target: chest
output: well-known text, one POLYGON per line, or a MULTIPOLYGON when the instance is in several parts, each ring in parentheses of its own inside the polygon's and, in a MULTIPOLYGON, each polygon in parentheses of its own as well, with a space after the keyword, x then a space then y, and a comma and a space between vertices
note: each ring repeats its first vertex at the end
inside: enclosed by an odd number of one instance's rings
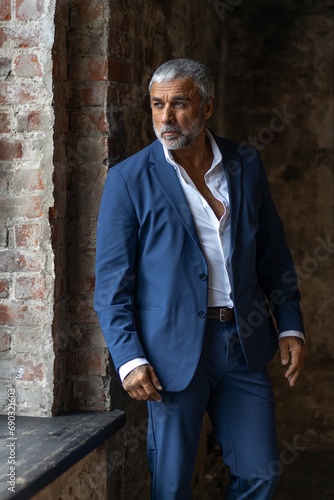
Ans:
POLYGON ((213 211, 218 220, 222 218, 225 213, 225 207, 221 201, 214 195, 212 191, 206 183, 203 176, 193 174, 190 177, 199 192, 207 202, 213 211))

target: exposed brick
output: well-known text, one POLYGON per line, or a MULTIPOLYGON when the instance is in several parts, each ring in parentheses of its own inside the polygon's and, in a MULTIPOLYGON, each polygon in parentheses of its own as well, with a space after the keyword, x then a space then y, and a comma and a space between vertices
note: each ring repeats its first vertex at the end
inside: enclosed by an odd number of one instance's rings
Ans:
POLYGON ((123 33, 119 31, 115 31, 111 30, 109 34, 109 46, 111 47, 112 53, 115 57, 122 57, 127 59, 131 59, 131 52, 133 49, 132 44, 128 44, 128 33, 123 33))
POLYGON ((70 31, 68 39, 68 43, 70 50, 70 54, 72 55, 77 53, 82 54, 93 55, 101 55, 105 54, 106 50, 106 38, 104 35, 104 26, 100 29, 96 28, 97 29, 86 31, 78 30, 70 31))
POLYGON ((8 83, 0 82, 0 104, 10 104, 17 105, 19 102, 21 106, 22 105, 28 103, 32 103, 38 101, 44 93, 44 88, 42 84, 35 82, 25 83, 20 81, 18 82, 12 82, 8 83))
POLYGON ((73 326, 70 331, 72 345, 75 348, 81 347, 81 348, 85 347, 89 349, 100 349, 104 350, 106 347, 106 343, 102 332, 99 326, 95 324, 94 325, 82 323, 82 324, 73 326))
POLYGON ((43 262, 41 253, 36 250, 24 251, 16 249, 9 249, 5 250, 0 250, 0 272, 12 273, 15 272, 38 272, 41 270, 43 262))
POLYGON ((0 225, 0 248, 6 248, 7 246, 7 228, 2 225, 0 225))
POLYGON ((65 133, 69 131, 69 116, 67 111, 66 108, 59 108, 55 110, 55 122, 54 131, 59 134, 61 133, 65 133))
POLYGON ((9 182, 10 182, 13 176, 13 172, 12 170, 2 169, 4 170, 0 170, 0 189, 2 192, 7 191, 8 191, 9 182))
POLYGON ((11 121, 9 115, 6 113, 0 113, 0 133, 8 133, 10 132, 12 128, 11 125, 11 121))
MULTIPOLYGON (((54 144, 54 163, 55 167, 54 174, 60 170, 67 168, 66 142, 66 140, 65 135, 58 135, 54 144)), ((60 192, 58 192, 55 187, 54 191, 54 195, 57 200, 59 193, 60 192)), ((63 178, 66 179, 66 175, 63 175, 63 178)), ((65 180, 64 183, 65 185, 65 180)), ((66 191, 66 186, 65 189, 66 191)))
POLYGON ((60 49, 56 52, 58 53, 53 53, 52 57, 53 61, 53 76, 55 79, 62 80, 64 81, 68 79, 68 65, 67 52, 64 50, 60 49))
POLYGON ((0 325, 15 326, 19 326, 34 327, 43 325, 46 321, 46 310, 45 306, 41 305, 20 305, 12 303, 13 304, 0 304, 0 325))
MULTIPOLYGON (((55 273, 54 292, 56 297, 62 297, 66 294, 68 286, 67 285, 67 278, 65 274, 65 265, 64 254, 65 254, 63 246, 59 246, 55 252, 55 259, 54 263, 55 269, 55 273)), ((65 314, 62 316, 64 317, 67 315, 65 314)))
POLYGON ((86 57, 74 59, 70 66, 70 79, 74 81, 100 81, 108 79, 108 61, 106 57, 102 57, 91 58, 86 57))
POLYGON ((4 197, 0 198, 0 219, 7 215, 7 216, 12 217, 18 217, 39 218, 43 213, 43 199, 38 196, 25 196, 21 197, 4 197))
MULTIPOLYGON (((70 382, 66 381, 63 381, 59 382, 55 382, 54 393, 54 403, 53 410, 56 411, 56 414, 59 413, 58 409, 59 407, 61 412, 62 411, 67 408, 68 408, 69 404, 68 402, 71 396, 71 386, 70 382)), ((56 362, 55 365, 56 367, 56 362)))
POLYGON ((17 363, 20 365, 18 378, 21 380, 32 381, 43 380, 44 373, 43 372, 43 365, 41 362, 37 362, 32 360, 28 360, 21 358, 17 358, 17 363))
POLYGON ((43 117, 40 111, 26 111, 23 113, 17 115, 17 125, 16 129, 18 133, 27 132, 33 132, 43 130, 43 117))
POLYGON ((9 27, 0 28, 0 48, 8 41, 10 41, 12 47, 17 48, 30 48, 39 46, 41 42, 41 34, 37 27, 21 26, 17 26, 14 28, 9 27))
POLYGON ((0 331, 0 352, 9 351, 11 347, 11 338, 10 334, 6 331, 0 331))
POLYGON ((90 377, 92 378, 82 381, 73 381, 73 399, 78 400, 90 405, 100 404, 106 401, 106 396, 103 389, 103 384, 100 377, 90 377))
POLYGON ((101 375, 103 376, 107 374, 107 360, 108 356, 103 352, 94 353, 90 352, 82 351, 76 352, 71 352, 67 354, 66 361, 66 369, 68 374, 73 376, 88 375, 101 375))
POLYGON ((16 0, 16 15, 17 19, 24 20, 35 20, 40 18, 44 8, 45 4, 45 0, 16 0))
POLYGON ((43 190, 45 189, 42 178, 43 174, 43 170, 28 170, 18 169, 15 173, 13 181, 13 187, 16 191, 25 190, 32 191, 39 190, 43 190))
POLYGON ((47 334, 43 326, 39 327, 26 327, 28 328, 20 327, 15 327, 15 333, 12 337, 11 345, 13 350, 17 353, 27 353, 36 352, 41 345, 46 339, 47 334))
POLYGON ((0 298, 8 298, 9 294, 9 289, 10 283, 8 279, 0 279, 0 298))
POLYGON ((68 243, 74 245, 85 248, 95 248, 96 244, 96 219, 84 218, 79 218, 73 221, 69 221, 68 226, 68 243), (76 234, 80 234, 80 239, 77 238, 76 234))
POLYGON ((114 60, 109 60, 109 69, 108 67, 109 73, 109 80, 114 81, 120 83, 128 83, 129 81, 129 68, 128 64, 120 61, 114 60))
POLYGON ((0 58, 0 77, 7 77, 9 74, 11 70, 11 60, 7 58, 0 58))
POLYGON ((9 21, 11 18, 11 1, 9 0, 0 0, 0 21, 9 21))
POLYGON ((108 130, 108 125, 106 115, 103 111, 99 110, 91 113, 87 112, 75 112, 71 114, 70 121, 71 131, 79 133, 84 132, 88 133, 107 132, 108 130))
POLYGON ((15 72, 18 77, 22 77, 31 78, 36 76, 39 77, 43 76, 43 73, 41 65, 36 54, 22 54, 15 58, 14 64, 15 72))
POLYGON ((92 0, 81 0, 78 2, 76 2, 71 10, 70 20, 72 26, 77 26, 89 24, 98 22, 102 23, 104 19, 104 14, 105 8, 103 2, 97 2, 99 1, 92 2, 92 0))
MULTIPOLYGON (((103 105, 107 95, 108 89, 106 85, 102 83, 89 83, 80 85, 76 85, 74 89, 71 101, 73 106, 94 106, 103 105)), ((113 89, 114 93, 116 91, 113 89)))
MULTIPOLYGON (((4 43, 6 43, 7 40, 11 38, 8 35, 8 29, 6 28, 0 28, 0 48, 2 47, 4 43)), ((0 1, 0 6, 1 4, 1 0, 0 1)))
POLYGON ((38 224, 22 224, 15 226, 15 240, 16 246, 39 246, 41 242, 41 226, 38 224))
POLYGON ((41 381, 44 375, 43 372, 43 364, 34 360, 29 360, 21 358, 14 358, 2 360, 2 365, 0 371, 0 377, 8 380, 13 379, 28 381, 41 381))
POLYGON ((63 244, 65 236, 65 221, 63 218, 61 219, 51 221, 51 237, 52 247, 55 248, 58 246, 63 244))
POLYGON ((18 299, 44 299, 46 295, 45 282, 44 278, 38 277, 21 277, 16 279, 15 286, 15 297, 18 299))
POLYGON ((87 323, 85 322, 93 323, 98 323, 97 317, 93 305, 93 299, 90 300, 92 301, 84 300, 76 298, 69 301, 69 305, 68 310, 69 315, 68 317, 69 321, 80 323, 87 323))
POLYGON ((92 294, 94 293, 95 285, 95 276, 88 276, 80 275, 79 278, 72 275, 70 279, 70 290, 72 293, 79 294, 92 294))
POLYGON ((111 16, 110 17, 110 25, 111 29, 113 29, 126 33, 128 33, 130 29, 130 24, 133 19, 131 19, 127 12, 120 9, 118 10, 114 9, 111 16))
POLYGON ((55 24, 59 32, 59 28, 64 26, 68 26, 69 22, 69 7, 71 4, 67 1, 63 1, 59 2, 58 0, 55 11, 55 24))
POLYGON ((107 158, 108 152, 107 148, 108 144, 107 138, 103 137, 97 138, 89 138, 85 137, 77 138, 74 137, 72 141, 68 144, 66 148, 67 158, 68 161, 72 162, 73 166, 77 166, 88 163, 92 162, 96 162, 101 164, 103 160, 107 158))
POLYGON ((70 88, 71 82, 58 81, 57 79, 54 79, 54 104, 55 110, 66 107, 68 103, 71 89, 70 88))
POLYGON ((18 141, 2 140, 0 140, 0 161, 8 161, 20 158, 22 158, 22 143, 18 141))

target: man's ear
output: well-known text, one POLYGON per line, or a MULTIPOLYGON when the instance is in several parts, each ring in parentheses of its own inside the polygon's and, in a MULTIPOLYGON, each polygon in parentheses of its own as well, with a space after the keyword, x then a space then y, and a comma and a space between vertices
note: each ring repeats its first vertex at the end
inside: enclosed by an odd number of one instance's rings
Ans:
POLYGON ((202 111, 204 119, 207 120, 210 118, 213 112, 213 99, 209 99, 211 100, 203 104, 202 111))

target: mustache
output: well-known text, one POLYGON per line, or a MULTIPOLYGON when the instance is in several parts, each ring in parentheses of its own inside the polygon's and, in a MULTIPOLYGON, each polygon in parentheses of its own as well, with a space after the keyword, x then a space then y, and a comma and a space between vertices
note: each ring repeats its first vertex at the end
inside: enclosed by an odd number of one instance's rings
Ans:
POLYGON ((181 127, 170 125, 164 125, 160 128, 159 133, 160 135, 166 132, 177 132, 181 134, 182 134, 183 130, 181 127))

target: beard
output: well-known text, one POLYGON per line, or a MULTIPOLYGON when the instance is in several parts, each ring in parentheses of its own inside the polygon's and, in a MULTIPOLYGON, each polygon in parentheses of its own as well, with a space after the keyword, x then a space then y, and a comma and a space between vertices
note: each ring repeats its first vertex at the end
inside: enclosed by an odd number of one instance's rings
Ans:
POLYGON ((158 130, 153 122, 154 131, 158 140, 169 150, 177 150, 182 149, 190 145, 198 136, 202 131, 204 127, 205 123, 204 118, 201 113, 195 121, 186 129, 176 125, 164 125, 158 130), (166 132, 175 132, 175 134, 167 137, 163 137, 162 133, 166 132))

